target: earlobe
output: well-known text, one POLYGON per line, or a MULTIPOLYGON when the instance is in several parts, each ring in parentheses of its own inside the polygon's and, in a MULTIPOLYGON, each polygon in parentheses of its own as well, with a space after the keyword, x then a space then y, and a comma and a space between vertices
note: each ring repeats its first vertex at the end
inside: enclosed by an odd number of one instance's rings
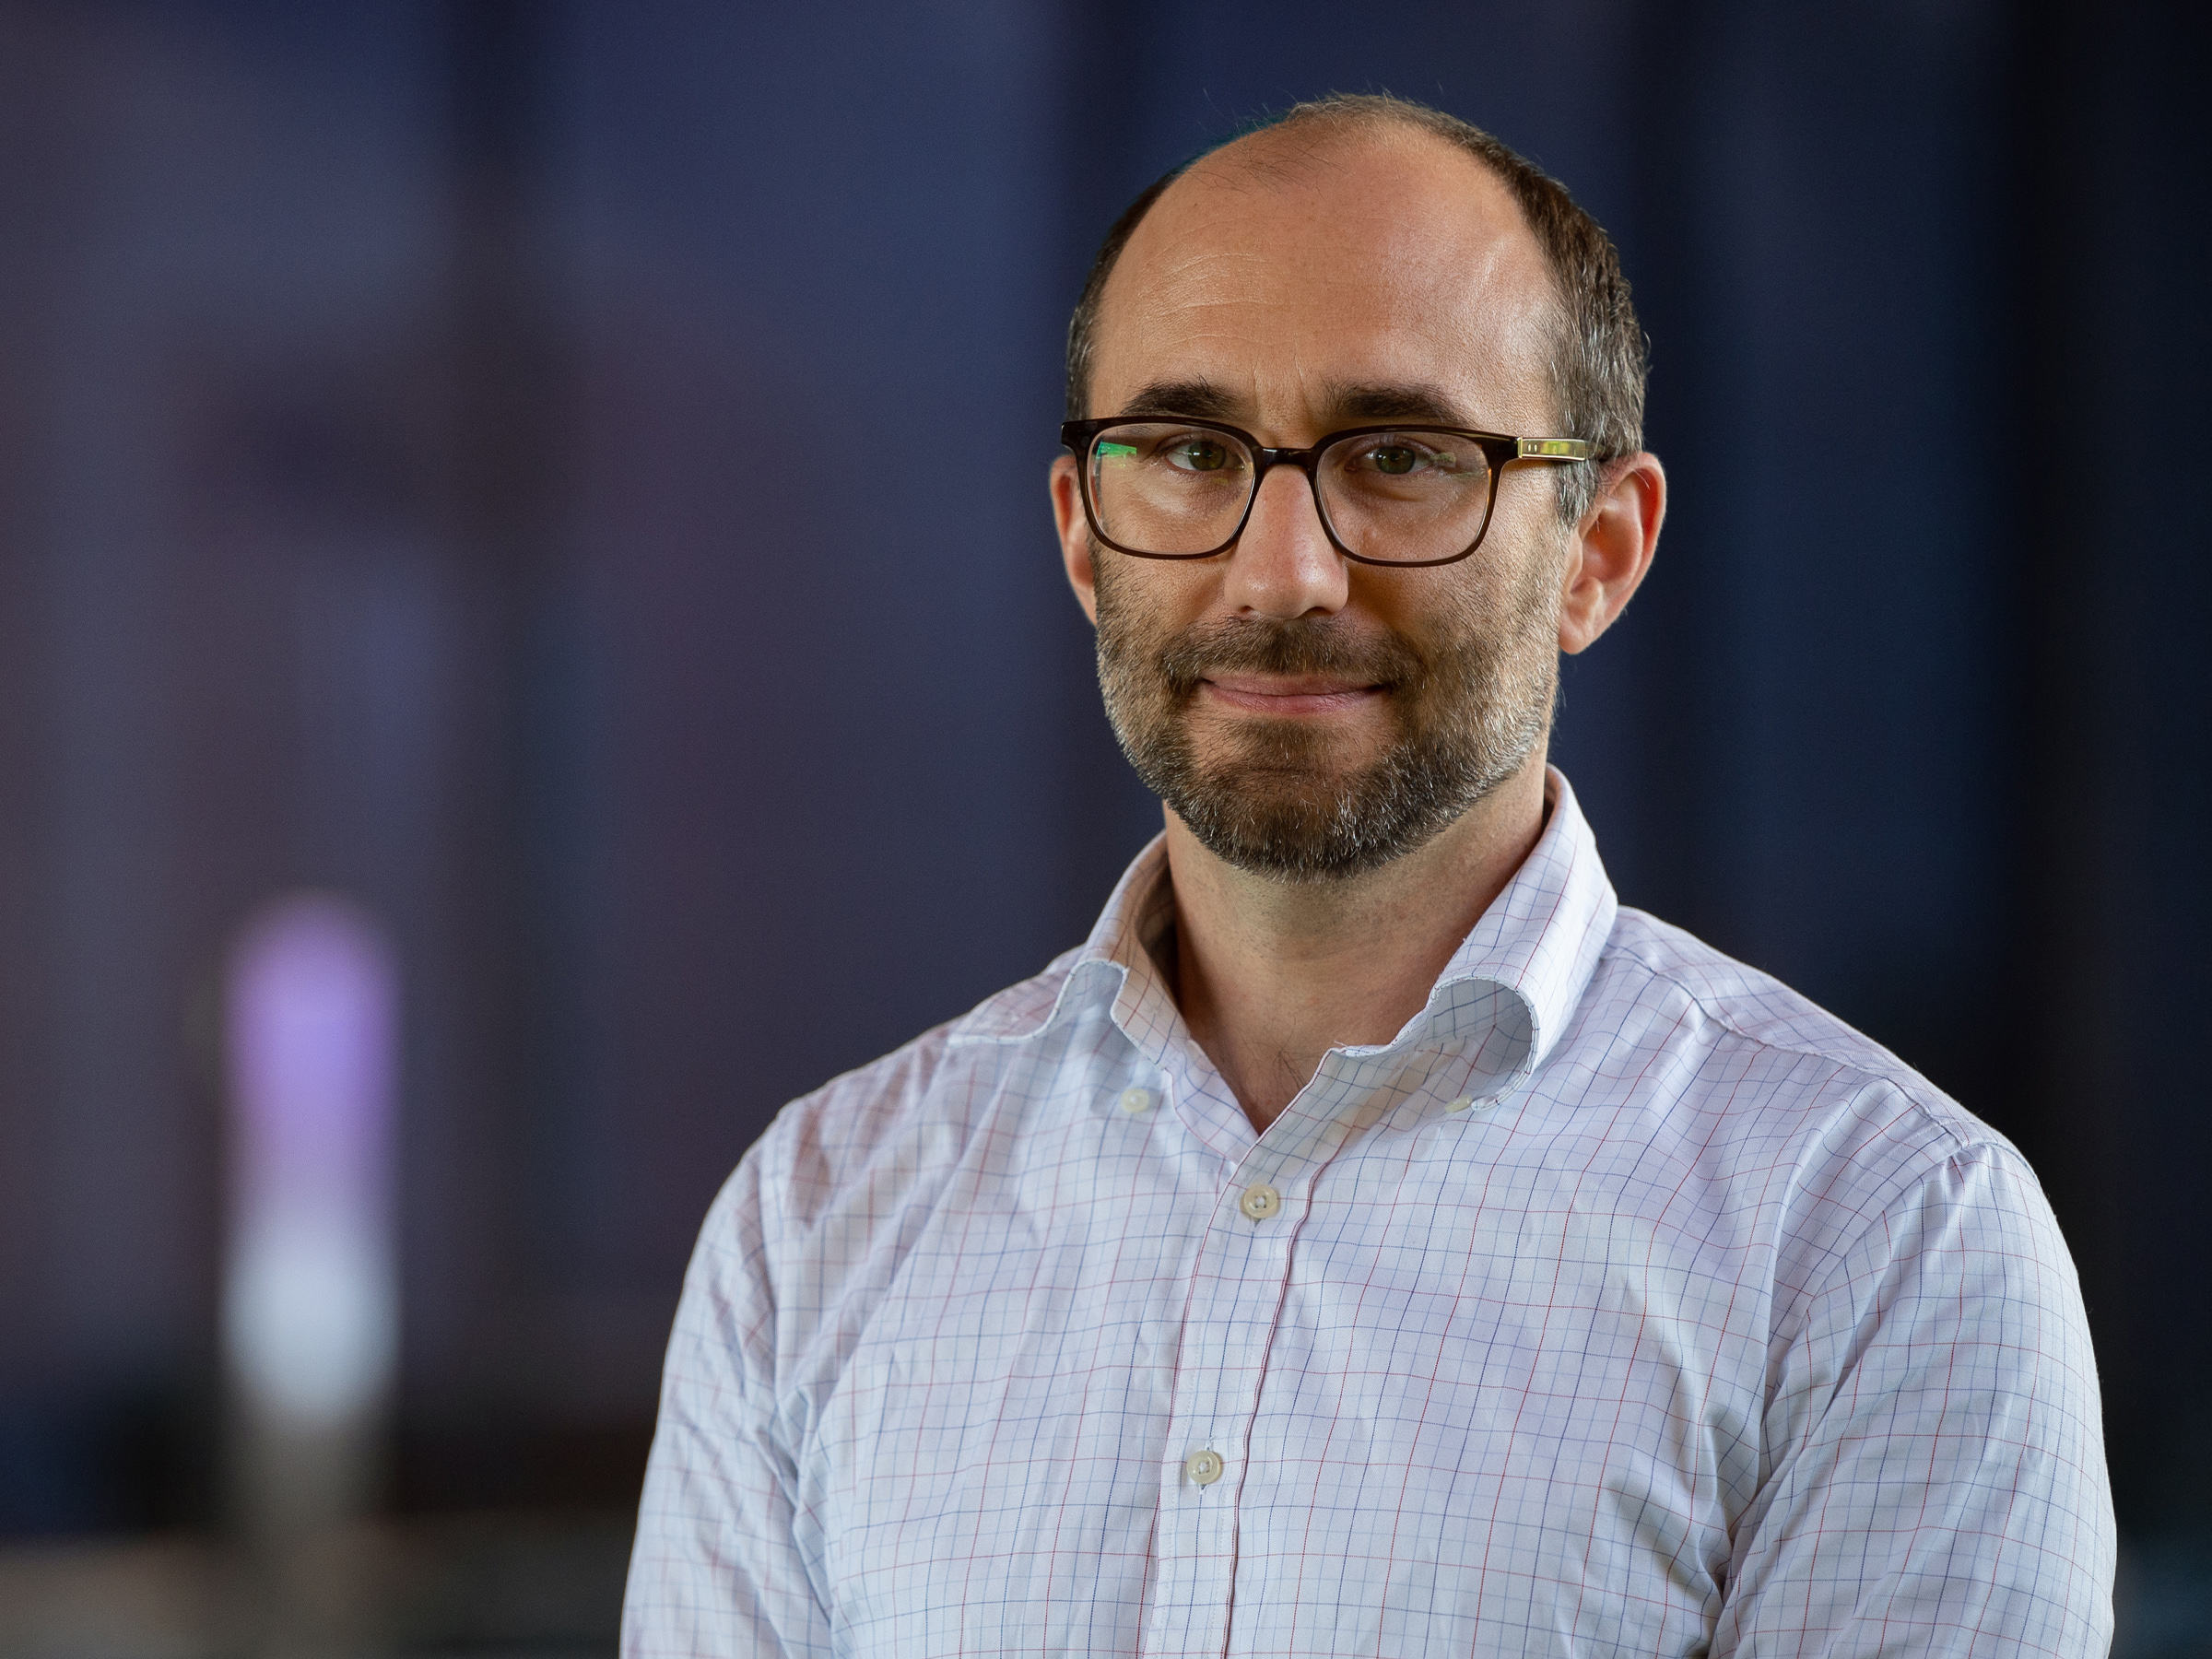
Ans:
POLYGON ((1065 572, 1080 606, 1094 625, 1097 619, 1094 568, 1088 522, 1082 507, 1074 459, 1064 454, 1053 463, 1050 485, 1056 527, 1061 545, 1065 572))
POLYGON ((1560 650, 1575 654, 1594 641, 1617 618, 1642 580, 1652 562, 1665 509, 1666 480, 1656 456, 1641 452, 1610 465, 1605 484, 1579 527, 1564 577, 1559 622, 1560 650))

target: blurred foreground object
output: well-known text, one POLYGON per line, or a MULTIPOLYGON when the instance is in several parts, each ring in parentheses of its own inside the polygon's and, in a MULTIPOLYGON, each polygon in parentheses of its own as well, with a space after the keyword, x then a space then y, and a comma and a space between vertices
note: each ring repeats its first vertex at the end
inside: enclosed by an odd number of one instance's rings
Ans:
POLYGON ((274 900, 242 929, 229 961, 226 1006, 226 1088, 229 1134, 229 1245, 224 1282, 223 1331, 233 1441, 233 1497, 248 1543, 292 1593, 276 1596, 279 1618, 335 1587, 295 1583, 299 1566, 321 1541, 367 1514, 374 1499, 396 1355, 397 1300, 391 1179, 399 1022, 397 962, 382 931, 358 905, 312 891, 274 900))

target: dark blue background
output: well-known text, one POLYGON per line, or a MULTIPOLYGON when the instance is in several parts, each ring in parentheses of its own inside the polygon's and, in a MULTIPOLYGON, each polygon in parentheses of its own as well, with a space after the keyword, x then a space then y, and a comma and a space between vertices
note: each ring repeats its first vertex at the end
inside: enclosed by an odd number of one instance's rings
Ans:
POLYGON ((395 1506, 629 1501, 681 1263, 712 1190, 781 1101, 952 1015, 1076 941, 1157 815, 1112 747, 1045 510, 1065 319, 1098 236, 1144 182, 1254 116, 1325 89, 1394 89, 1479 122, 1555 171, 1618 236, 1653 346, 1650 436, 1676 487, 1659 566, 1620 628, 1569 670, 1559 745, 1624 896, 1778 973, 1891 1045, 2029 1150, 2077 1252, 2097 1333, 2124 1528, 2185 1558, 2208 1484, 2205 1062, 2207 597, 2205 25, 2180 6, 2002 6, 1975 0, 1805 6, 1577 0, 1552 6, 882 4, 0 3, 0 1528, 18 1535, 210 1522, 220 1204, 213 998, 224 943, 254 902, 301 882, 355 892, 397 930, 409 980, 404 1180, 406 1323, 395 1506))

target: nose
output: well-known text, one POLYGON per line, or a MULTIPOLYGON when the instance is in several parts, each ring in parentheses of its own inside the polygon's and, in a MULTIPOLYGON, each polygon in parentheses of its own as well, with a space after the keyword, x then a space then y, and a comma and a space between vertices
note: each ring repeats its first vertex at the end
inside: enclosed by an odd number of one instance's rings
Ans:
POLYGON ((1284 621, 1314 613, 1334 614, 1348 600, 1347 561, 1331 545, 1320 521, 1314 495, 1306 475, 1295 465, 1273 465, 1259 485, 1248 519, 1225 570, 1224 598, 1241 610, 1284 621))

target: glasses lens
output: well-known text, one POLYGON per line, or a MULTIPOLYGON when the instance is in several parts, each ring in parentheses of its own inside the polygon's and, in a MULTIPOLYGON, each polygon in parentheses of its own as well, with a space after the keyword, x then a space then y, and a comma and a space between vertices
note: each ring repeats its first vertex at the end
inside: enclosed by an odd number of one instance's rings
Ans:
POLYGON ((1345 547, 1364 558, 1382 561, 1418 562, 1453 559, 1466 552, 1482 535, 1491 498, 1490 466, 1483 451, 1465 436, 1446 431, 1413 429, 1358 435, 1328 448, 1318 470, 1321 499, 1332 528, 1345 547))
POLYGON ((1218 548, 1235 533, 1253 489, 1253 458, 1242 443, 1229 434, 1172 422, 1132 422, 1107 429, 1093 441, 1089 461, 1090 498, 1105 539, 1137 552, 1168 555, 1204 554, 1218 548))

